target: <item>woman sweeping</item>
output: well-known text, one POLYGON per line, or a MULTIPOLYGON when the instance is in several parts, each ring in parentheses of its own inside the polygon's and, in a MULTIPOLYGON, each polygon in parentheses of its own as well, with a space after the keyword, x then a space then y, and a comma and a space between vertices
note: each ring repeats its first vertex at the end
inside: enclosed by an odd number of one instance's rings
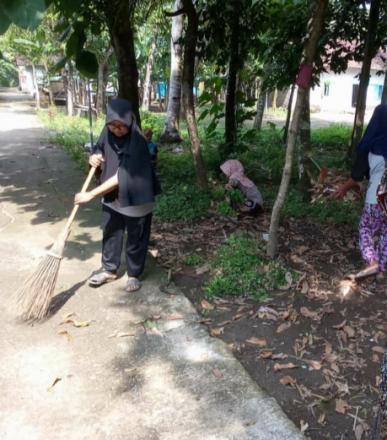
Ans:
POLYGON ((387 152, 387 105, 379 105, 375 109, 366 131, 358 146, 357 153, 357 159, 352 169, 351 176, 333 195, 333 198, 340 198, 344 196, 348 190, 358 185, 361 180, 368 178, 369 182, 363 211, 359 228, 359 236, 360 248, 363 259, 366 263, 366 267, 361 271, 357 273, 356 278, 360 278, 378 274, 381 276, 387 269, 387 217, 377 202, 377 194, 378 188, 386 168, 387 152))
POLYGON ((114 99, 108 106, 105 126, 89 160, 90 165, 94 167, 101 167, 101 184, 91 191, 75 194, 75 204, 81 204, 86 203, 99 196, 103 196, 102 201, 102 217, 103 229, 102 252, 102 267, 89 278, 89 284, 96 287, 116 279, 120 263, 125 230, 127 234, 127 238, 125 250, 128 279, 126 285, 126 290, 130 292, 137 290, 141 287, 139 276, 143 273, 148 247, 155 196, 159 191, 159 186, 152 168, 150 154, 145 140, 139 127, 137 126, 131 103, 123 99, 114 99))

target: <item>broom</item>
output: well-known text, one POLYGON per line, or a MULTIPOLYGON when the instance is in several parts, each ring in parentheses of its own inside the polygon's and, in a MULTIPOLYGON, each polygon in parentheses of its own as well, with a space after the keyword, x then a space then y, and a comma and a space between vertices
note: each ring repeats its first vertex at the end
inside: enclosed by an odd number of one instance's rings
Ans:
MULTIPOLYGON (((69 234, 72 223, 79 208, 79 205, 75 205, 71 213, 63 230, 57 239, 38 266, 35 272, 28 277, 17 293, 17 303, 21 318, 27 321, 40 320, 46 317, 48 313, 50 304, 54 291, 66 241, 69 234)), ((81 189, 81 193, 86 191, 94 175, 96 168, 92 167, 81 189)))
MULTIPOLYGON (((47 253, 46 257, 41 261, 35 272, 28 277, 17 293, 17 306, 19 310, 19 314, 23 320, 30 321, 43 319, 48 315, 50 304, 54 291, 63 254, 65 243, 69 234, 72 223, 79 208, 79 205, 75 205, 62 232, 47 253)), ((88 85, 89 109, 89 122, 91 146, 93 148, 92 118, 91 107, 91 89, 89 80, 88 85)), ((92 166, 80 192, 86 191, 97 169, 92 166)))

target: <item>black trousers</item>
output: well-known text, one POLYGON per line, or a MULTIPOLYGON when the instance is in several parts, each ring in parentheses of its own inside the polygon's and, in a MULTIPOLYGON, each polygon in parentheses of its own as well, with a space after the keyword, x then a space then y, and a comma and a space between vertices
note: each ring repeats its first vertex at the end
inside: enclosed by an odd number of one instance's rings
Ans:
POLYGON ((137 277, 141 275, 144 269, 150 235, 152 217, 152 213, 142 217, 129 217, 121 214, 104 205, 103 206, 102 222, 103 230, 102 255, 102 267, 109 272, 117 272, 120 265, 125 229, 127 232, 127 237, 125 250, 126 260, 126 265, 128 276, 137 277))

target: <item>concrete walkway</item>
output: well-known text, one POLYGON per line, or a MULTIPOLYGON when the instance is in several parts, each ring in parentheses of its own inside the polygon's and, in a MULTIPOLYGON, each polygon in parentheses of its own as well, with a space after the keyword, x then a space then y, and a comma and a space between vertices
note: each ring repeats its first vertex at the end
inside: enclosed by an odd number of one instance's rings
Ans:
POLYGON ((265 395, 250 378, 222 341, 210 337, 205 327, 199 324, 199 317, 189 301, 171 286, 168 294, 161 292, 160 285, 166 282, 164 273, 150 262, 143 290, 132 294, 124 293, 125 277, 99 289, 90 289, 85 282, 90 272, 99 267, 100 233, 99 227, 100 215, 98 203, 84 207, 80 211, 67 245, 54 299, 52 316, 45 323, 29 326, 17 322, 8 303, 28 273, 34 269, 45 250, 58 234, 72 205, 73 194, 80 188, 83 175, 61 149, 48 145, 45 139, 46 134, 33 113, 31 103, 18 93, 0 90, 0 255, 1 297, 0 306, 2 321, 0 327, 0 440, 256 440, 303 439, 298 430, 287 418, 274 400, 265 395))

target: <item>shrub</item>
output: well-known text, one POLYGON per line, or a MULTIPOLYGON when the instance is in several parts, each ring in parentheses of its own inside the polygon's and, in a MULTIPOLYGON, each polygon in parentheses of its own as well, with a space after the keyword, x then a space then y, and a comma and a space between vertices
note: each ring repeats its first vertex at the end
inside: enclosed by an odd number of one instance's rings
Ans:
POLYGON ((150 128, 153 132, 153 142, 157 142, 158 139, 162 133, 164 128, 165 120, 165 114, 155 113, 150 112, 146 111, 141 111, 141 126, 144 128, 150 128))
POLYGON ((308 203, 303 200, 301 193, 295 190, 291 190, 289 193, 285 203, 283 213, 285 216, 297 218, 305 218, 309 220, 313 220, 319 223, 329 223, 337 225, 349 225, 356 228, 358 224, 361 211, 361 202, 335 201, 337 200, 322 200, 315 203, 308 203))
POLYGON ((246 175, 256 182, 263 181, 280 181, 282 175, 282 171, 284 163, 286 150, 283 145, 282 140, 282 132, 276 129, 265 129, 257 132, 254 143, 244 152, 239 157, 245 168, 246 175))
POLYGON ((228 295, 239 295, 248 296, 253 298, 259 300, 265 297, 269 290, 276 289, 286 284, 286 274, 287 272, 280 262, 267 260, 264 254, 264 244, 260 242, 248 235, 231 234, 227 240, 218 249, 211 263, 212 269, 212 276, 205 286, 205 291, 208 297, 228 295))
POLYGON ((177 184, 164 192, 158 198, 155 211, 155 215, 162 221, 166 222, 187 221, 202 218, 206 215, 210 205, 210 198, 208 193, 201 190, 197 186, 191 185, 177 184))

